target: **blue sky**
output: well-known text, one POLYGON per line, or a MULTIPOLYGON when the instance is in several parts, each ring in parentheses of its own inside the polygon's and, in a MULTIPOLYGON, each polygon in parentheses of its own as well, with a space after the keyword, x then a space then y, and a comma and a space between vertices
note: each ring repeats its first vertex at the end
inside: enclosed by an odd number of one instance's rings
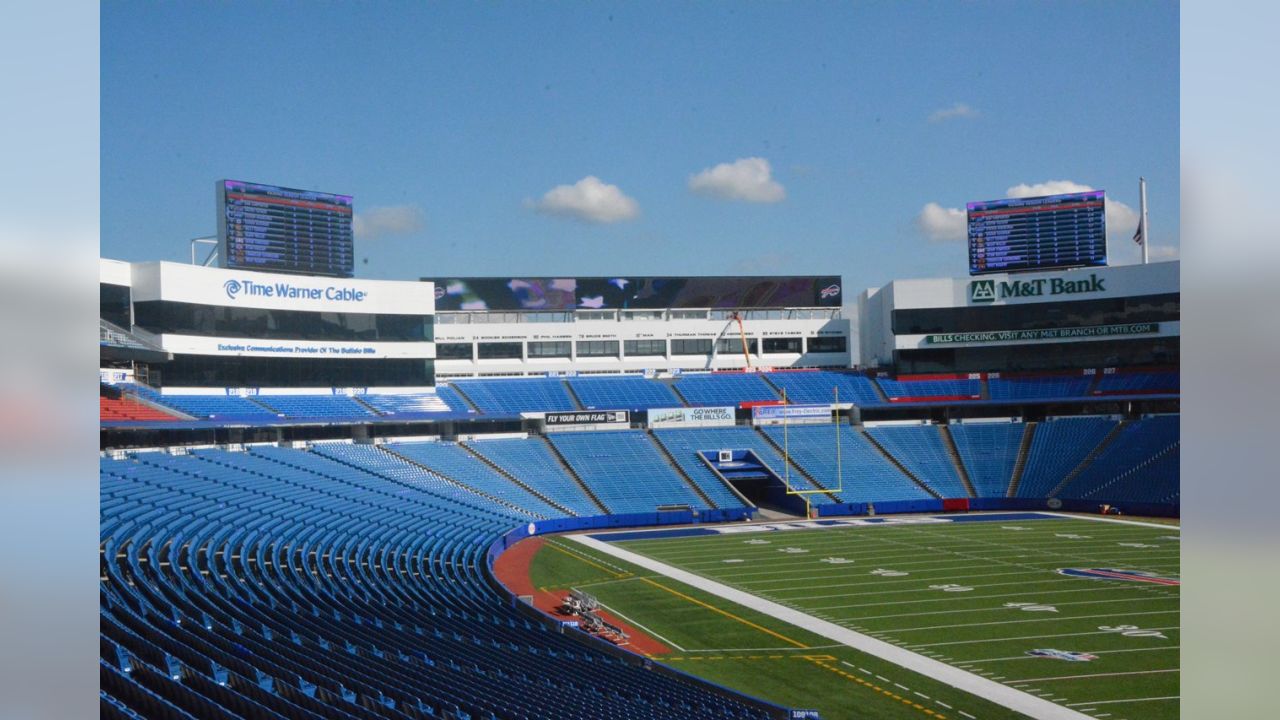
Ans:
POLYGON ((1139 252, 1130 240, 1139 174, 1148 178, 1154 257, 1168 257, 1178 246, 1178 7, 1172 2, 988 3, 375 3, 121 3, 102 5, 102 254, 127 260, 186 259, 189 238, 215 232, 214 181, 225 177, 354 195, 358 217, 357 276, 409 279, 427 275, 842 274, 849 294, 897 278, 966 274, 966 253, 952 208, 1021 191, 1089 186, 1109 191, 1112 263, 1135 262, 1139 252))

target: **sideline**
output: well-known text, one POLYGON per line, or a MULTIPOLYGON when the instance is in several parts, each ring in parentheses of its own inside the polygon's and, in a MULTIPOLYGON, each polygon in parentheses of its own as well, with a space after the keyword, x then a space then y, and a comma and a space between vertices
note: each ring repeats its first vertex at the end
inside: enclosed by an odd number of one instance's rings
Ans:
POLYGON ((673 579, 840 643, 1039 720, 1084 720, 1088 715, 947 664, 736 589, 585 535, 570 535, 567 539, 673 579))
POLYGON ((1079 519, 1099 522, 1123 524, 1137 526, 1167 530, 1175 532, 1180 532, 1181 528, 1180 523, 1176 525, 1170 524, 1154 523, 1120 519, 1112 517, 1099 517, 1087 514, 1073 514, 1047 511, 1043 511, 1043 514, 1070 519, 1079 519))

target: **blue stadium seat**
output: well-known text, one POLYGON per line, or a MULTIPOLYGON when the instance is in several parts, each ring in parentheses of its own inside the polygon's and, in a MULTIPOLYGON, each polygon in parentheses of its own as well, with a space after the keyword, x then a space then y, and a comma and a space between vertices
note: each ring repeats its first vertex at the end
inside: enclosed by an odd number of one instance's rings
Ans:
POLYGON ((1093 379, 1087 376, 1077 375, 1075 376, 1055 376, 1016 378, 992 378, 988 379, 989 397, 993 400, 1018 399, 1046 399, 1080 397, 1086 396, 1093 379))
POLYGON ((1025 423, 996 422, 952 424, 949 429, 977 497, 990 498, 1006 497, 1008 492, 1025 429, 1025 423))
POLYGON ((1179 417, 1175 415, 1161 415, 1132 421, 1125 424, 1114 438, 1059 494, 1063 498, 1097 500, 1103 502, 1123 502, 1166 503, 1176 501, 1179 495, 1179 417))
POLYGON ((781 400, 778 394, 759 374, 743 373, 706 373, 683 375, 674 387, 690 406, 735 406, 742 402, 775 401, 781 400))
MULTIPOLYGON (((654 435, 679 459, 675 452, 676 448, 693 451, 749 450, 775 474, 797 490, 821 490, 802 475, 793 459, 789 472, 781 453, 756 429, 746 426, 679 429, 662 429, 654 431, 654 435)), ((818 493, 807 496, 811 504, 830 504, 836 502, 824 494, 818 493)))
POLYGON ((384 415, 400 415, 405 416, 446 413, 474 413, 452 387, 440 385, 431 393, 395 394, 368 394, 360 398, 384 415))
POLYGON ((614 377, 573 377, 567 381, 585 409, 627 409, 632 410, 680 407, 684 405, 667 384, 639 376, 618 376, 614 377))
POLYGON ((345 395, 320 395, 262 395, 254 397, 256 401, 273 409, 282 415, 291 418, 350 418, 369 417, 376 414, 353 398, 345 395))
POLYGON ((455 381, 453 385, 475 404, 482 413, 513 415, 526 412, 569 411, 577 409, 563 382, 556 378, 504 378, 500 379, 472 379, 455 381))
POLYGON ((566 515, 565 510, 554 506, 516 484, 459 444, 440 442, 413 442, 409 443, 391 443, 386 446, 389 450, 476 490, 544 518, 558 517, 566 515))
POLYGON ((543 439, 535 437, 526 439, 511 438, 505 439, 487 439, 465 443, 468 447, 484 456, 507 472, 517 477, 546 496, 580 516, 602 515, 603 510, 595 505, 568 473, 543 439))
POLYGON ((913 379, 901 380, 878 377, 877 382, 891 402, 903 402, 920 401, 943 398, 953 400, 977 399, 981 397, 981 381, 976 379, 913 379))
POLYGON ((1179 373, 1175 372, 1120 372, 1100 375, 1094 392, 1098 394, 1125 394, 1178 393, 1180 389, 1179 373))
POLYGON ((965 498, 969 495, 944 444, 939 428, 933 425, 912 425, 908 426, 887 426, 867 427, 866 432, 920 480, 934 489, 942 498, 965 498))
MULTIPOLYGON (((842 481, 843 491, 836 493, 840 501, 854 503, 899 500, 919 500, 933 497, 894 466, 859 432, 847 425, 840 425, 837 432, 829 425, 796 425, 786 429, 786 445, 791 457, 824 486, 831 487, 842 481), (837 461, 835 432, 839 433, 839 467, 837 461)), ((771 425, 764 430, 780 446, 784 443, 783 428, 771 425)))
POLYGON ((613 657, 529 619, 491 589, 485 554, 488 544, 524 520, 519 513, 471 493, 455 494, 395 471, 411 465, 369 445, 352 454, 335 452, 336 444, 324 446, 333 458, 306 450, 263 446, 244 452, 204 450, 182 456, 150 451, 100 462, 100 533, 103 563, 100 610, 100 709, 107 718, 330 718, 469 717, 475 719, 553 717, 568 720, 651 720, 677 712, 685 717, 766 718, 778 712, 681 678, 644 670, 639 662, 613 657))
POLYGON ((1029 498, 1046 497, 1057 485, 1089 455, 1115 426, 1116 421, 1100 417, 1072 417, 1051 419, 1037 424, 1021 479, 1016 492, 1016 497, 1029 498))
POLYGON ((646 433, 638 431, 599 431, 595 432, 568 432, 549 435, 551 441, 583 481, 612 513, 651 513, 661 504, 682 504, 698 509, 709 509, 680 476, 646 433))
POLYGON ((765 376, 774 386, 786 391, 788 401, 792 403, 807 403, 820 404, 833 402, 833 388, 838 389, 838 398, 841 403, 849 402, 860 405, 878 405, 883 403, 875 389, 872 380, 866 376, 849 373, 839 373, 827 371, 768 372, 765 376))

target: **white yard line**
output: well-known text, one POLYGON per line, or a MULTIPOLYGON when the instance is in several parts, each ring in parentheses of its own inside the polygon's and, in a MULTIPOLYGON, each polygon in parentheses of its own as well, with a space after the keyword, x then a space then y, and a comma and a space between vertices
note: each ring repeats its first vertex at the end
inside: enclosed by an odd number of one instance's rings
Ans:
MULTIPOLYGON (((950 609, 946 610, 911 613, 901 613, 885 615, 839 618, 844 621, 859 622, 868 620, 937 615, 950 615, 974 612, 995 612, 1010 609, 998 607, 985 607, 973 609, 961 610, 950 609)), ((1055 607, 1063 607, 1075 605, 1088 605, 1105 603, 1124 602, 1177 601, 1178 597, 1141 597, 1139 598, 1122 598, 1107 600, 1096 600, 1069 602, 1056 602, 1050 603, 1055 607)), ((1067 616, 1056 616, 1048 619, 1060 620, 1074 618, 1067 616)), ((1179 612, 1175 609, 1171 611, 1160 611, 1163 612, 1179 612)))
POLYGON ((1078 616, 1040 617, 1026 617, 1019 619, 1000 621, 907 628, 899 628, 875 630, 879 633, 898 633, 929 630, 965 628, 984 626, 1031 623, 1040 622, 1055 622, 1059 624, 1064 624, 1071 621, 1102 618, 1120 618, 1136 616, 1175 614, 1180 613, 1178 609, 1164 611, 1124 612, 1105 614, 1078 616))
POLYGON ((1160 674, 1174 672, 1180 672, 1180 669, 1175 668, 1173 669, 1163 669, 1140 671, 1087 674, 1039 678, 1028 678, 1020 680, 1007 681, 1011 683, 1018 682, 1032 682, 1037 683, 1042 682, 1062 680, 1069 680, 1089 678, 1126 676, 1133 675, 1160 674))
MULTIPOLYGON (((1111 649, 1105 650, 1085 650, 1086 654, 1101 655, 1106 655, 1118 653, 1145 652, 1167 651, 1180 650, 1180 645, 1167 646, 1150 648, 1111 649)), ((966 661, 975 664, 1002 661, 1027 660, 1041 660, 1033 656, 1024 655, 1006 657, 978 659, 966 661)))
POLYGON ((1166 530, 1173 532, 1180 532, 1180 525, 1173 525, 1127 520, 1105 517, 1096 517, 1088 515, 1074 515, 1056 512, 1041 511, 1041 514, 1049 515, 1066 518, 1108 523, 1113 523, 1154 528, 1166 530))
POLYGON ((808 646, 804 648, 788 647, 743 648, 696 649, 683 650, 683 652, 694 653, 719 653, 742 652, 797 652, 801 650, 833 649, 846 646, 840 644, 834 644, 832 645, 808 646))
MULTIPOLYGON (((989 638, 974 640, 952 641, 922 644, 913 644, 912 648, 917 648, 947 646, 1025 640, 1031 640, 1062 637, 1074 637, 1092 635, 1108 634, 1113 631, 1094 631, 1090 632, 1069 633, 1003 638, 989 638)), ((1145 628, 1150 630, 1169 631, 1178 631, 1180 626, 1171 626, 1169 627, 1145 628)))
MULTIPOLYGON (((998 599, 1007 598, 1018 598, 1026 595, 1026 592, 994 595, 969 596, 962 598, 950 597, 918 599, 873 603, 867 603, 811 608, 811 610, 820 611, 861 607, 877 607, 936 602, 954 602, 958 600, 998 599)), ((1096 592, 1120 590, 1134 591, 1139 589, 1136 583, 1127 585, 1114 583, 1110 586, 1091 588, 1082 588, 1062 590, 1036 590, 1037 596, 1084 592, 1096 592)), ((790 603, 818 598, 787 598, 790 603)), ((1167 599, 1177 599, 1177 596, 1151 593, 1167 599)), ((835 597, 833 596, 818 596, 822 597, 835 597)))
POLYGON ((1110 704, 1173 700, 1180 699, 1180 696, 1162 696, 1159 697, 1124 699, 1075 703, 1071 703, 1069 707, 1084 706, 1091 706, 1110 704))
POLYGON ((1083 720, 1088 717, 1082 713, 894 645, 736 589, 584 535, 577 535, 569 538, 602 553, 608 554, 649 570, 657 572, 716 596, 741 605, 926 676, 943 683, 974 694, 1038 720, 1083 720))

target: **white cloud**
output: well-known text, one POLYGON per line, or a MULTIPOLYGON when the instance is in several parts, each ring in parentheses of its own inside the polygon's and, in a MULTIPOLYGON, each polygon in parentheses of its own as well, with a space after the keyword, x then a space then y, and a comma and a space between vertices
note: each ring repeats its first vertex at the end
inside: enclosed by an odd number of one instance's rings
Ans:
POLYGON ((721 199, 765 203, 772 203, 782 201, 786 195, 784 187, 771 177, 771 164, 764 158, 751 157, 739 159, 731 163, 724 163, 705 169, 689 178, 688 187, 695 193, 721 199))
POLYGON ((917 218, 917 224, 931 240, 938 241, 964 240, 967 235, 967 218, 966 211, 954 208, 945 208, 934 202, 930 202, 924 206, 917 218))
MULTIPOLYGON (((943 207, 934 201, 925 205, 917 217, 917 224, 929 239, 936 241, 963 240, 967 237, 967 215, 964 209, 943 207)), ((1051 180, 1041 183, 1029 184, 1023 183, 1007 188, 1005 197, 1018 198, 1085 192, 1095 190, 1090 186, 1067 180, 1051 180)), ((1106 201, 1105 218, 1108 235, 1112 237, 1131 237, 1137 226, 1138 212, 1131 206, 1108 197, 1106 201)))
POLYGON ((1149 255, 1150 259, 1159 261, 1164 260, 1174 260, 1179 258, 1179 248, 1174 246, 1164 245, 1153 245, 1149 248, 1149 255))
POLYGON ((937 110, 929 115, 928 121, 932 123, 936 123, 954 119, 972 119, 979 116, 980 112, 967 104, 958 102, 949 107, 937 110))
POLYGON ((374 207, 355 214, 352 221, 352 229, 355 237, 364 240, 371 240, 389 236, 410 234, 421 230, 425 225, 425 216, 421 208, 413 205, 374 207))
POLYGON ((595 223, 611 223, 633 219, 639 215, 639 205, 634 199, 627 196, 615 185, 605 183, 595 176, 588 176, 571 185, 560 185, 553 188, 536 201, 527 203, 541 213, 562 216, 595 223))

